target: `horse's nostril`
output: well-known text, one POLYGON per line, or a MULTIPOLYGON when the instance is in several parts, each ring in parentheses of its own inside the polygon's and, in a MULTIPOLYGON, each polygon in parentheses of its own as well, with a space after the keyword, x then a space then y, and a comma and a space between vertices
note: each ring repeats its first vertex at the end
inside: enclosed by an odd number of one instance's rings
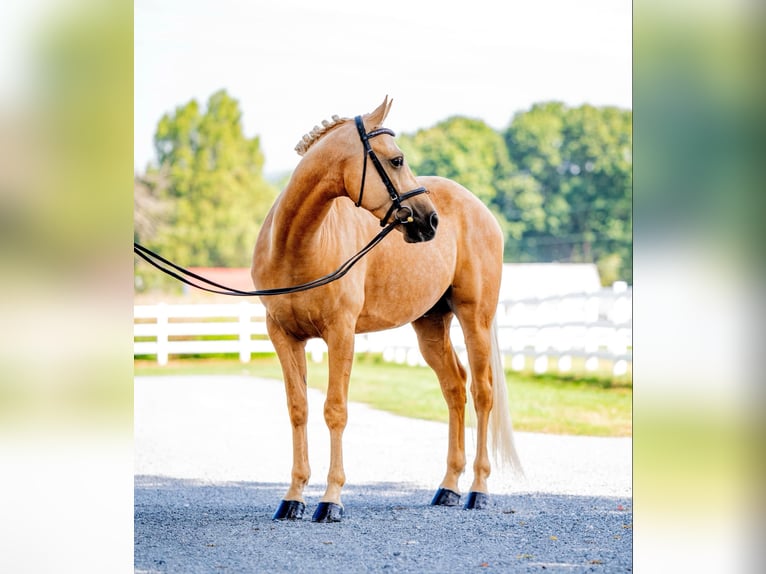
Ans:
POLYGON ((430 224, 433 229, 436 230, 437 226, 438 226, 439 220, 438 216, 436 212, 432 212, 429 219, 430 224))

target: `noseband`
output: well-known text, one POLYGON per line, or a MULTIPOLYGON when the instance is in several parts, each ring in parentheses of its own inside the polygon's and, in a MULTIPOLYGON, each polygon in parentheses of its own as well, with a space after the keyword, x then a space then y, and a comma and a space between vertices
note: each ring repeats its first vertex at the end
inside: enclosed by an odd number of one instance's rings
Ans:
POLYGON ((364 126, 361 116, 356 116, 355 121, 358 132, 364 147, 363 170, 360 190, 356 206, 361 206, 365 183, 367 163, 367 157, 369 156, 388 192, 392 203, 385 215, 380 221, 381 228, 386 226, 392 214, 397 214, 395 221, 401 223, 409 223, 413 221, 413 210, 408 206, 402 205, 402 201, 423 193, 429 193, 425 187, 419 187, 400 195, 390 179, 377 156, 371 147, 369 140, 379 135, 385 134, 395 137, 395 133, 387 128, 380 128, 367 133, 364 126), (399 218, 397 213, 405 209, 410 213, 406 218, 399 218))

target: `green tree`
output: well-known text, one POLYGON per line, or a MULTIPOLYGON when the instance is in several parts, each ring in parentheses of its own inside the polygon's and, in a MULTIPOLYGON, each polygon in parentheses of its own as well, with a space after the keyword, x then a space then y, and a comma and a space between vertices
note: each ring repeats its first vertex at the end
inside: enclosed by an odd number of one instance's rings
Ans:
POLYGON ((602 278, 605 282, 620 278, 632 281, 632 112, 611 107, 598 108, 586 105, 571 109, 558 102, 535 104, 530 110, 516 115, 504 135, 511 160, 521 171, 511 179, 518 182, 521 175, 530 180, 521 186, 513 184, 510 196, 503 207, 511 232, 508 251, 523 260, 596 262, 607 275, 602 278))
POLYGON ((203 112, 195 99, 160 118, 154 139, 158 165, 149 167, 143 182, 165 207, 163 220, 147 240, 148 245, 156 248, 166 257, 182 265, 248 267, 259 227, 278 191, 264 179, 262 172, 264 160, 258 137, 248 138, 243 133, 241 113, 238 102, 222 90, 211 95, 203 112))
POLYGON ((488 205, 496 208, 501 205, 503 193, 509 190, 508 181, 513 169, 502 135, 480 120, 455 116, 427 129, 420 130, 413 135, 403 134, 397 141, 405 153, 411 168, 416 174, 437 175, 455 180, 469 189, 488 205))
POLYGON ((515 115, 507 129, 500 134, 480 120, 452 117, 430 128, 400 136, 399 142, 413 171, 420 174, 436 174, 456 180, 471 190, 495 212, 506 234, 505 259, 516 261, 564 261, 597 262, 605 282, 621 279, 632 280, 632 112, 611 107, 596 108, 587 104, 573 109, 559 102, 544 102, 515 115))

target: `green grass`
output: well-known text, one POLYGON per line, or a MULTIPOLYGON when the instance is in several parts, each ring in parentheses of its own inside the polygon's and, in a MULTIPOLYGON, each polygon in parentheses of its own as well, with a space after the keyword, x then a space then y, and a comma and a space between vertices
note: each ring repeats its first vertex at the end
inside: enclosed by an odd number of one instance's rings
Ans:
MULTIPOLYGON (((632 432, 632 382, 628 379, 613 381, 607 378, 568 376, 536 375, 506 371, 510 408, 515 430, 562 434, 602 436, 630 436, 632 432)), ((355 361, 349 391, 349 400, 367 404, 378 409, 409 417, 447 422, 447 410, 436 376, 429 368, 405 366, 385 363, 377 356, 358 356, 355 361)), ((248 375, 282 380, 282 375, 278 360, 272 356, 256 357, 249 363, 243 364, 235 360, 216 359, 212 360, 190 359, 174 361, 162 368, 152 361, 135 361, 135 375, 169 375, 173 374, 200 375, 248 375)), ((327 360, 319 364, 308 361, 308 386, 325 391, 327 383, 327 360)))

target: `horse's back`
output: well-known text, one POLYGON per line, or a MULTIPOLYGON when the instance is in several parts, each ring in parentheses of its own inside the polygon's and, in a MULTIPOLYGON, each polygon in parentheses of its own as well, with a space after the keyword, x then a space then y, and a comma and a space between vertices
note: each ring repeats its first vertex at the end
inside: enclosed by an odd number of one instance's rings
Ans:
POLYGON ((502 264, 504 237, 503 233, 494 215, 472 192, 453 180, 436 176, 422 176, 417 178, 420 183, 429 189, 440 219, 440 226, 436 237, 438 238, 444 221, 448 224, 449 240, 454 241, 458 249, 458 265, 464 264, 459 260, 470 259, 490 268, 501 269, 502 264))
POLYGON ((429 190, 441 222, 445 217, 455 223, 463 241, 470 239, 483 239, 486 243, 485 247, 492 250, 494 254, 502 257, 503 241, 503 234, 497 221, 485 204, 469 190, 453 180, 437 176, 419 176, 417 181, 429 190))
POLYGON ((441 232, 441 222, 448 222, 456 248, 455 268, 452 283, 452 296, 458 303, 462 301, 476 301, 488 309, 494 310, 497 306, 502 272, 504 236, 499 224, 487 206, 478 199, 472 192, 453 180, 435 176, 423 176, 416 179, 429 189, 439 214, 441 232))

